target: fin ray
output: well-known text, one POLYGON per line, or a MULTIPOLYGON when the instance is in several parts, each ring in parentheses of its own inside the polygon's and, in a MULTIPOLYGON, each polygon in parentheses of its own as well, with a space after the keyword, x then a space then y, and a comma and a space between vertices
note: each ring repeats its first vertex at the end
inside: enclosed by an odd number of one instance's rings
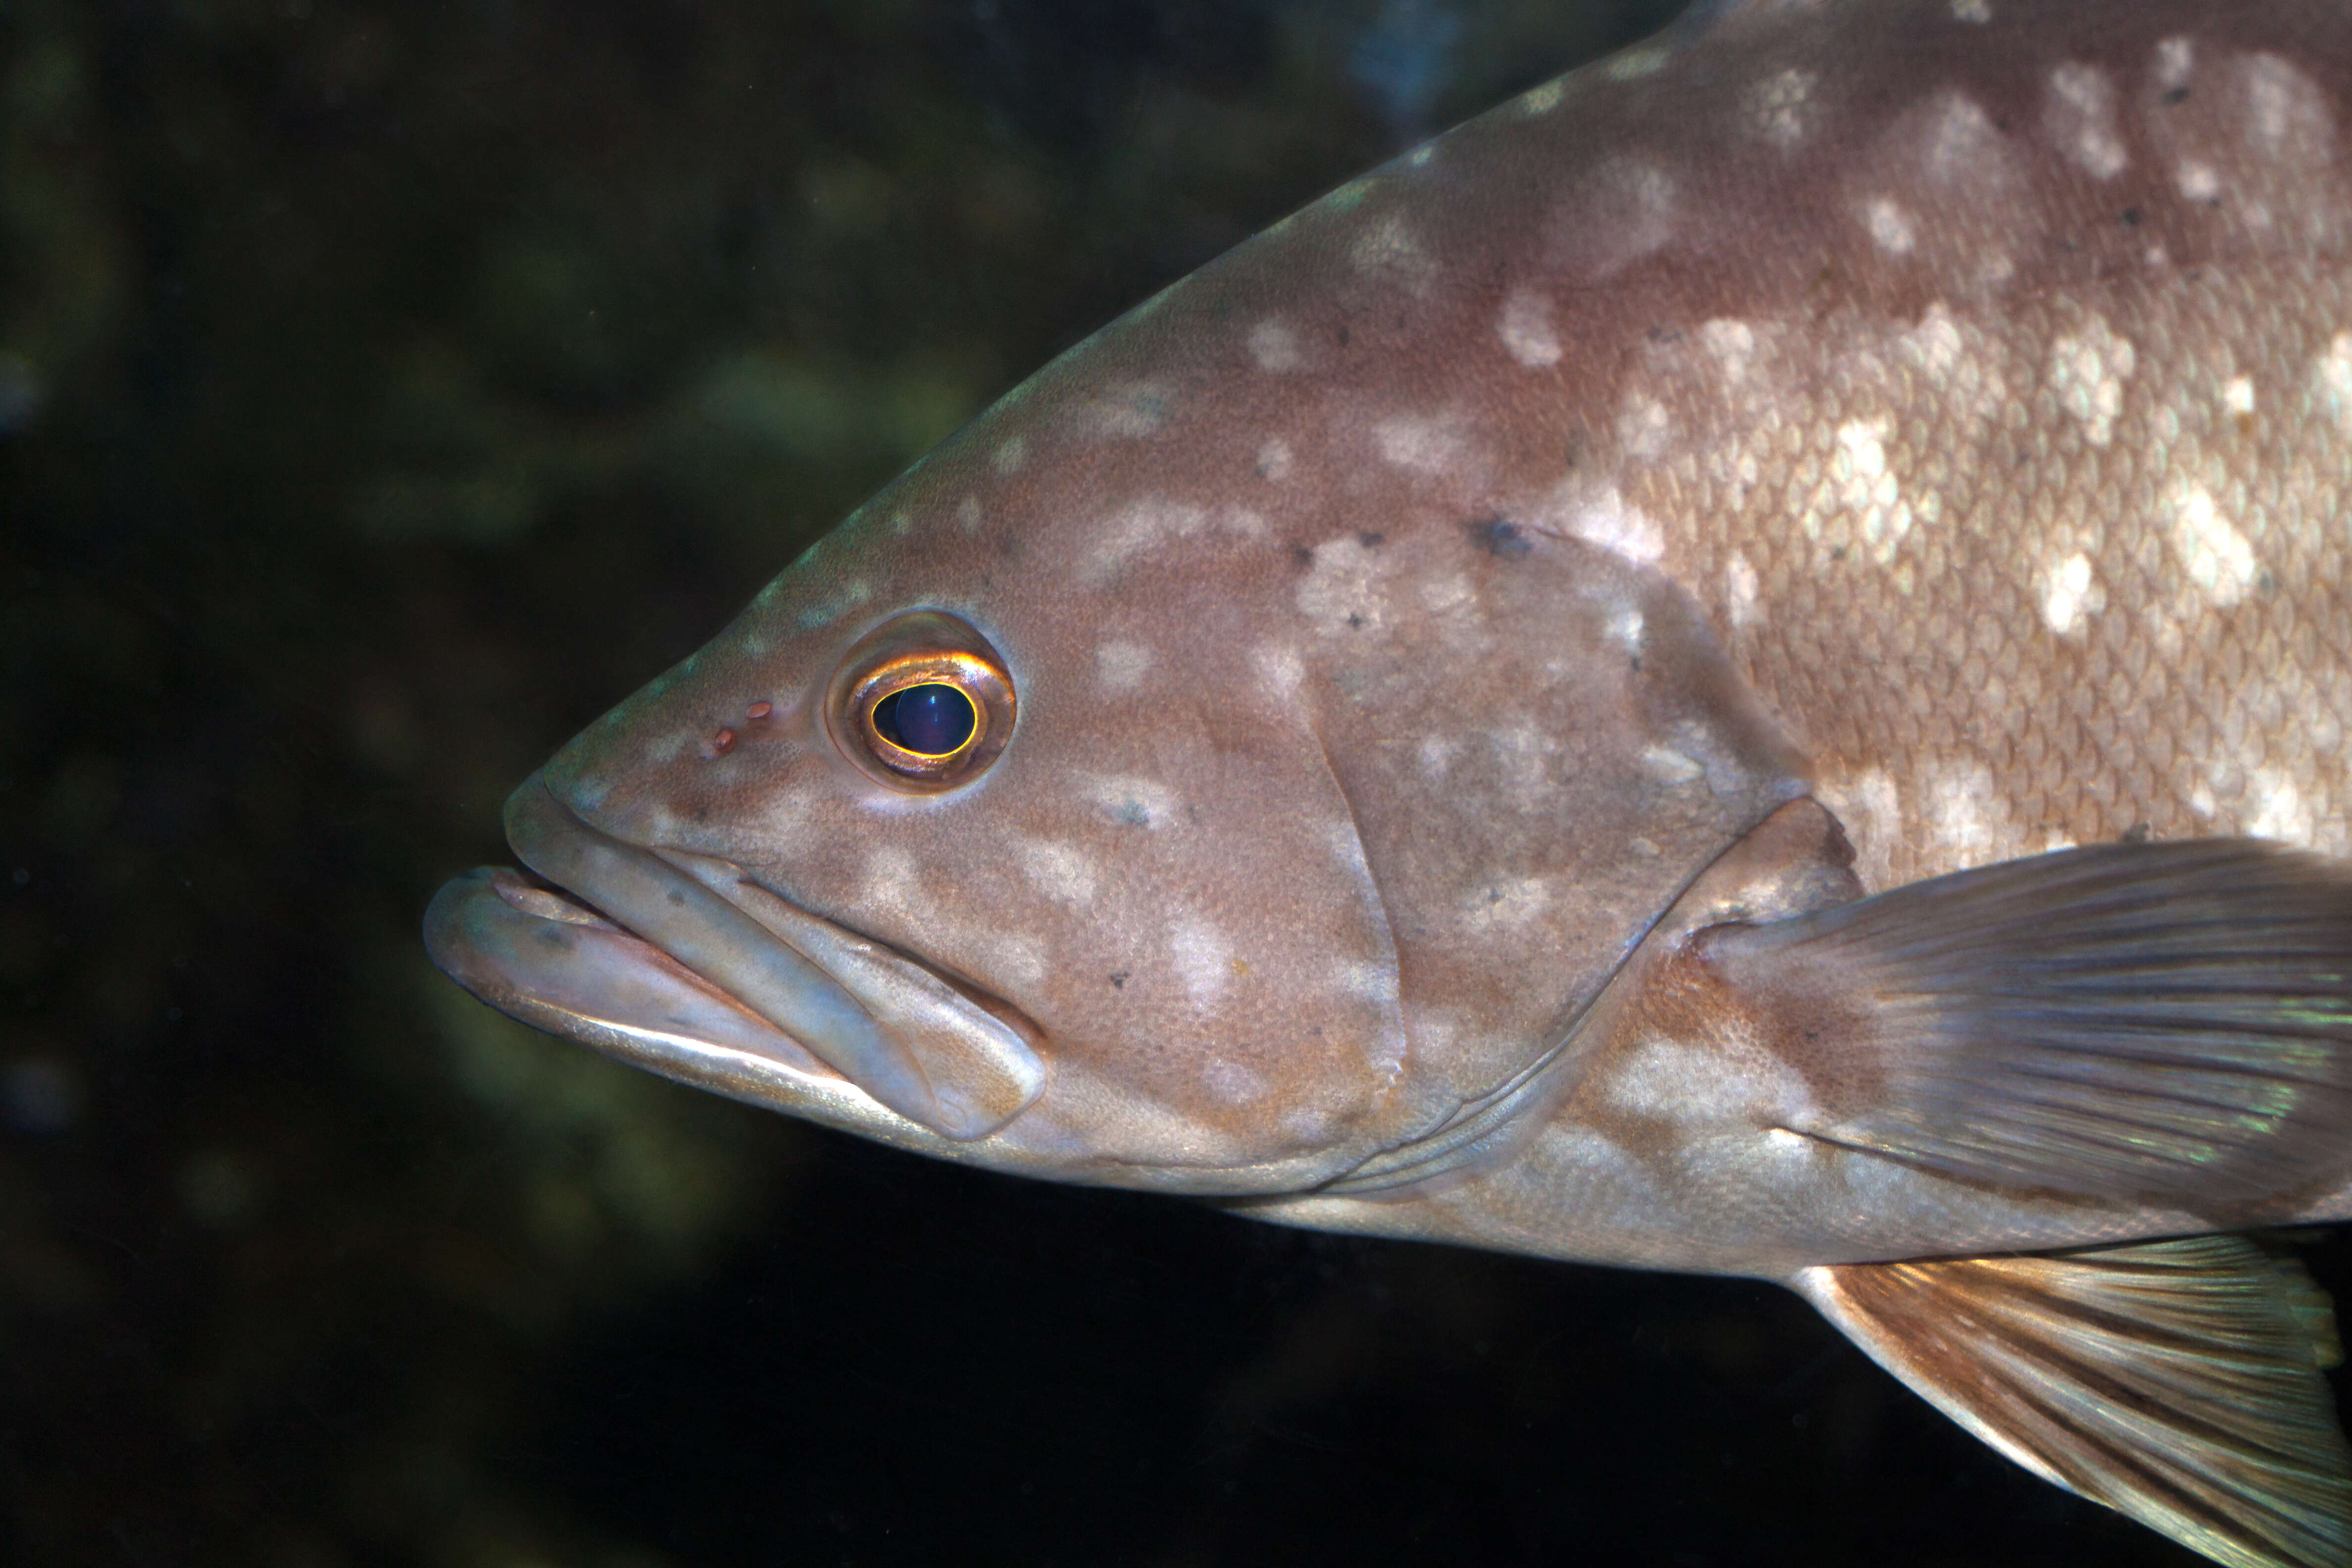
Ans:
POLYGON ((2216 1236, 2069 1253, 1821 1267, 1802 1270, 1792 1283, 1875 1360, 1977 1436, 2041 1476, 2133 1518, 2232 1568, 2336 1568, 2352 1558, 2352 1459, 2318 1369, 2324 1349, 2310 1319, 2315 1289, 2294 1262, 2243 1237, 2216 1236))
POLYGON ((1812 1120, 1793 1129, 1965 1178, 2121 1201, 2164 1201, 2235 1222, 2245 1206, 2342 1173, 2352 1161, 2352 873, 2335 861, 2257 840, 2217 839, 2067 850, 1944 877, 1776 923, 1717 927, 1692 939, 1698 957, 1743 995, 1824 1092, 1812 1120))

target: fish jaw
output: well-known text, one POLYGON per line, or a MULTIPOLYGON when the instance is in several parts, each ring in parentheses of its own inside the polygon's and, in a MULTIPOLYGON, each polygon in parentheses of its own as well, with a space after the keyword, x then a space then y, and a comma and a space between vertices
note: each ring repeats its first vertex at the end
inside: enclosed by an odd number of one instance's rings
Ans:
POLYGON ((781 931, 728 897, 749 880, 696 857, 701 877, 664 857, 600 833, 534 778, 510 797, 506 816, 509 839, 528 866, 592 899, 685 964, 741 1001, 890 1109, 961 1142, 996 1131, 1035 1099, 1043 1084, 1043 1066, 1019 1029, 986 1009, 967 1004, 917 965, 776 900, 769 911, 792 922, 781 931), (928 979, 934 1005, 927 1016, 904 994, 928 979))
POLYGON ((510 798, 506 819, 519 855, 551 886, 504 870, 478 871, 447 885, 428 911, 425 936, 436 963, 478 996, 513 1016, 667 1074, 768 1104, 785 1100, 803 1112, 893 1142, 963 1143, 1000 1131, 1038 1098, 1046 1079, 1027 1023, 1007 1005, 953 986, 917 963, 767 894, 753 914, 743 906, 761 895, 737 869, 704 857, 667 857, 608 836, 580 818, 535 774, 510 798))
POLYGON ((452 879, 434 898, 425 918, 425 942, 436 966, 479 1000, 515 1019, 668 1078, 756 1105, 789 1103, 808 1119, 902 1147, 935 1153, 946 1140, 889 1110, 775 1026, 655 946, 560 891, 513 868, 484 867, 452 879))

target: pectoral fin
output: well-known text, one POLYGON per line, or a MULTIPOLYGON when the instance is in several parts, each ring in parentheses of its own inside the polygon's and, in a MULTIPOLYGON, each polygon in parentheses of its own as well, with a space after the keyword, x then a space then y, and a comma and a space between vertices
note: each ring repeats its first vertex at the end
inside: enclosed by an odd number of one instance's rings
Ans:
POLYGON ((2338 1568, 2352 1558, 2352 1455, 2335 1422, 2314 1330, 2334 1331, 2310 1317, 2315 1289, 2297 1265, 2243 1237, 2218 1236, 2071 1253, 1808 1268, 1790 1282, 1878 1362, 1966 1428, 2035 1473, 2141 1521, 2219 1562, 2244 1568, 2338 1568))
POLYGON ((1739 1001, 1760 1036, 1803 1072, 1816 1093, 1793 1130, 1970 1180, 2110 1200, 2177 1204, 2229 1226, 2262 1222, 2282 1196, 2338 1181, 2352 1163, 2352 878, 2341 863, 2252 839, 2095 847, 2023 859, 1907 886, 1837 908, 1770 923, 1722 925, 1692 937, 1687 954, 1739 1001))

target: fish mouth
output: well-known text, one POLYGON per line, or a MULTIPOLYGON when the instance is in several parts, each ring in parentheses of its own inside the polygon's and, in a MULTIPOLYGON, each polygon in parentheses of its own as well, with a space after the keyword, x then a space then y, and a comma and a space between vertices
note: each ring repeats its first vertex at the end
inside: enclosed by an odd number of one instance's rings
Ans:
POLYGON ((476 996, 509 1016, 677 1079, 897 1142, 927 1144, 924 1132, 962 1143, 1000 1131, 1042 1094, 1045 1076, 1034 1026, 1009 1005, 791 903, 732 862, 689 852, 635 846, 590 826, 534 773, 507 803, 509 842, 534 876, 502 868, 477 869, 445 885, 427 910, 424 934, 436 964, 476 996))

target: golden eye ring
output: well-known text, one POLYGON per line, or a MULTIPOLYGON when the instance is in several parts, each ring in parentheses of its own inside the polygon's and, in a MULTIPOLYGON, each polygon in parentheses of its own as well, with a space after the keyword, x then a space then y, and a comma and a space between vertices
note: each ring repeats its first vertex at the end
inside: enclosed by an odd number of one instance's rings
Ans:
POLYGON ((968 625, 936 612, 915 612, 887 624, 860 640, 841 665, 826 708, 835 743, 850 762, 879 784, 910 793, 938 793, 966 784, 988 768, 1012 735, 1016 703, 1011 679, 993 650, 968 625))

